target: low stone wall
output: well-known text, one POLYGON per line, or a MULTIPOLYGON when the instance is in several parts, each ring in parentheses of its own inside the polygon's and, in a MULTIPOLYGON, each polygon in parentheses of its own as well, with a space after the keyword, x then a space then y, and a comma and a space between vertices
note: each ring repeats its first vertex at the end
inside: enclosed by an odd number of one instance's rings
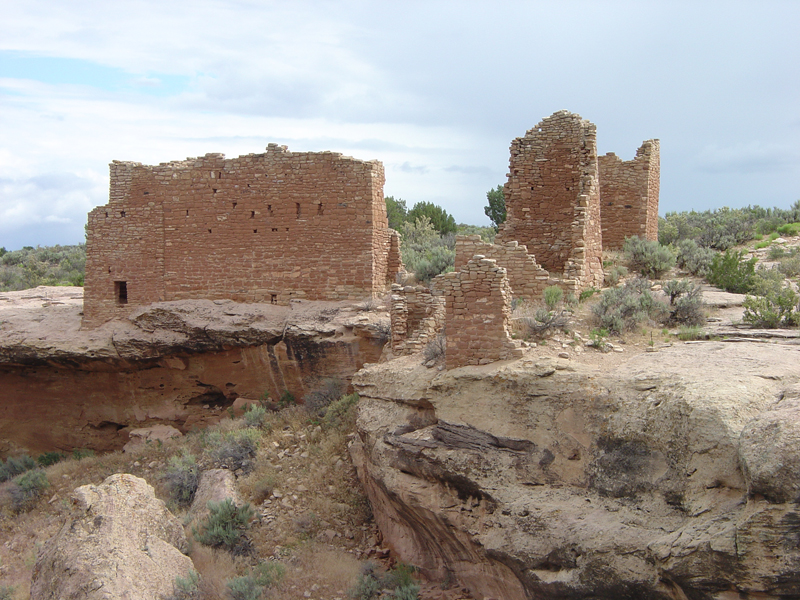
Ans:
POLYGON ((447 335, 446 368, 450 369, 468 365, 488 364, 496 361, 522 357, 522 351, 513 342, 510 335, 511 290, 506 269, 497 265, 497 261, 477 254, 457 271, 438 276, 435 281, 436 288, 440 290, 446 301, 446 329, 447 335))
POLYGON ((398 284, 392 286, 390 315, 391 319, 391 343, 392 353, 397 356, 412 354, 424 349, 425 345, 443 330, 445 326, 445 298, 441 296, 435 296, 431 290, 423 286, 402 286, 398 284))

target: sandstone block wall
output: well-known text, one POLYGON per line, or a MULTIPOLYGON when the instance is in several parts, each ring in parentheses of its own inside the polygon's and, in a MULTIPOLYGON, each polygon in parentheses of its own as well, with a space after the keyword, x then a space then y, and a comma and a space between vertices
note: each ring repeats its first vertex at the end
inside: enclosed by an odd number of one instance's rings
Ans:
POLYGON ((441 296, 435 296, 429 288, 422 286, 402 286, 395 283, 392 288, 390 313, 391 323, 391 345, 393 354, 398 356, 412 354, 423 350, 428 343, 445 328, 445 298, 441 296))
POLYGON ((527 247, 515 241, 502 242, 497 244, 491 244, 483 241, 479 235, 456 236, 455 271, 461 270, 473 256, 479 254, 497 261, 498 266, 505 268, 509 282, 514 298, 532 301, 540 298, 545 288, 550 285, 556 285, 561 282, 550 277, 550 273, 538 265, 534 256, 528 254, 527 247))
POLYGON ((509 325, 511 294, 506 269, 498 266, 497 261, 477 254, 459 270, 436 277, 436 285, 446 300, 446 332, 447 336, 446 369, 469 365, 487 364, 495 361, 522 357, 522 350, 516 347, 511 338, 509 325))
POLYGON ((602 241, 595 125, 568 111, 559 111, 541 122, 523 136, 512 141, 508 181, 504 187, 507 217, 497 236, 497 243, 516 241, 525 246, 543 268, 573 281, 572 287, 578 290, 602 284, 602 241))
POLYGON ((221 153, 154 166, 114 161, 110 166, 111 182, 109 204, 94 209, 89 216, 84 311, 84 326, 94 327, 110 319, 125 316, 132 308, 158 301, 188 299, 229 299, 245 302, 271 302, 285 304, 295 297, 316 300, 354 299, 381 293, 402 268, 398 235, 389 229, 383 196, 384 170, 379 161, 361 161, 332 152, 296 153, 271 143, 266 152, 227 159, 221 153))
POLYGON ((637 151, 634 159, 630 161, 623 161, 612 152, 598 158, 603 247, 607 249, 621 249, 626 237, 636 236, 654 241, 658 239, 658 212, 660 177, 660 144, 658 139, 646 140, 637 151))

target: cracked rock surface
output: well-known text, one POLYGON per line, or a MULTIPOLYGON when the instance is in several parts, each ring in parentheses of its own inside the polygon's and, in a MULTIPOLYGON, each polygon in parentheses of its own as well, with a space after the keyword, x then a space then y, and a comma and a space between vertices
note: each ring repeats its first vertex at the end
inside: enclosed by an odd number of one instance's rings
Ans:
POLYGON ((411 356, 362 369, 353 380, 359 395, 358 436, 350 449, 386 542, 406 561, 416 565, 434 579, 454 578, 468 586, 475 597, 569 599, 669 598, 676 599, 783 598, 800 596, 799 492, 800 344, 738 344, 711 341, 668 347, 654 353, 644 352, 607 363, 568 362, 528 352, 522 360, 441 372, 420 365, 420 357, 411 356))

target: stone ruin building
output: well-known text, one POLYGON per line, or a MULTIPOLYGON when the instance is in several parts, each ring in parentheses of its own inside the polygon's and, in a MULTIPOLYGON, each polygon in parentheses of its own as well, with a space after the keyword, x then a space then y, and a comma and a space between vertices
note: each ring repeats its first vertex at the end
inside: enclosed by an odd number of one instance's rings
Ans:
POLYGON ((383 293, 402 268, 399 250, 399 235, 388 227, 383 191, 384 171, 380 161, 362 161, 330 152, 289 152, 286 147, 270 143, 266 153, 227 159, 221 153, 154 166, 115 161, 110 166, 110 201, 89 213, 83 325, 92 328, 114 318, 125 317, 131 310, 154 302, 187 299, 230 299, 241 302, 268 302, 285 304, 294 299, 325 300, 358 299, 383 293))
POLYGON ((616 250, 621 249, 625 238, 636 236, 654 241, 658 239, 658 210, 660 179, 660 140, 652 139, 644 142, 637 151, 634 159, 630 161, 623 161, 612 152, 598 157, 602 230, 602 240, 604 249, 616 250))
POLYGON ((602 284, 602 238, 595 125, 573 113, 561 111, 542 121, 522 137, 512 141, 508 180, 504 187, 507 214, 496 241, 501 243, 515 241, 526 246, 527 250, 545 270, 563 276, 565 288, 577 291, 602 284))
MULTIPOLYGON (((355 299, 382 294, 402 270, 399 235, 388 227, 383 191, 384 171, 379 161, 361 161, 334 153, 294 153, 271 143, 266 152, 229 159, 220 154, 151 166, 119 161, 112 162, 110 202, 89 214, 84 312, 84 326, 92 327, 126 315, 133 308, 165 300, 215 299, 286 304, 292 299, 327 300, 355 299)), ((631 161, 623 161, 612 153, 597 157, 595 125, 568 111, 558 111, 512 142, 508 179, 504 189, 507 217, 492 245, 475 236, 457 236, 455 271, 435 278, 432 287, 392 285, 391 308, 392 352, 397 355, 416 353, 443 330, 447 332, 446 368, 511 358, 520 354, 510 337, 510 299, 538 300, 546 286, 557 285, 572 293, 603 285, 602 250, 620 248, 625 237, 636 235, 656 240, 660 167, 659 140, 646 140, 631 161)))
POLYGON ((632 161, 622 161, 612 153, 598 158, 595 125, 568 111, 558 111, 512 142, 508 181, 504 187, 507 214, 493 245, 482 241, 480 236, 456 236, 455 272, 437 277, 432 285, 438 296, 415 288, 395 286, 392 292, 393 353, 402 355, 415 352, 441 331, 439 323, 443 321, 447 335, 446 368, 478 364, 515 357, 519 353, 510 339, 510 298, 537 301, 546 287, 556 285, 575 294, 591 287, 603 286, 602 250, 621 248, 625 237, 636 236, 657 240, 660 161, 658 140, 645 141, 632 161))

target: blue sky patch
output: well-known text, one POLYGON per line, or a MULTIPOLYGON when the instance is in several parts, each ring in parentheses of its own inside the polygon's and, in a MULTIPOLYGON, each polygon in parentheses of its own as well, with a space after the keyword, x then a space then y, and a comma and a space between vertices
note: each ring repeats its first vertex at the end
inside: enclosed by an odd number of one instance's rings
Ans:
POLYGON ((188 76, 153 73, 131 73, 124 70, 99 64, 88 60, 68 58, 40 56, 27 53, 11 51, 0 51, 0 78, 26 79, 54 85, 83 85, 114 92, 133 92, 161 97, 175 95, 187 89, 192 78, 188 76))

